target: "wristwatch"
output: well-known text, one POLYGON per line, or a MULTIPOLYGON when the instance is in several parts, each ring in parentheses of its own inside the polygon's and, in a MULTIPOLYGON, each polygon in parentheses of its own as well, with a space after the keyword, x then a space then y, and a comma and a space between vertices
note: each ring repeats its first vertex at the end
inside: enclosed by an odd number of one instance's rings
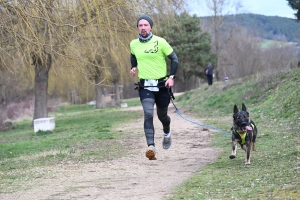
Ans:
POLYGON ((176 78, 176 76, 174 75, 170 75, 169 78, 172 78, 174 81, 176 78))

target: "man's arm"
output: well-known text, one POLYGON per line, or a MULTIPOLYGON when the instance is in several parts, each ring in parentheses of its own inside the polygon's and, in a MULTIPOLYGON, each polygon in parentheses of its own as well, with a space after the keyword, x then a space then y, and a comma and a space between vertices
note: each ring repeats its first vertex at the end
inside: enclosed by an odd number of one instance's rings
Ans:
POLYGON ((174 84, 174 75, 175 77, 178 66, 178 58, 174 51, 169 55, 167 56, 171 61, 171 65, 170 76, 169 79, 166 81, 165 85, 167 88, 171 88, 174 84), (173 76, 171 79, 170 77, 172 76, 173 76))
POLYGON ((137 67, 137 61, 136 56, 131 53, 131 69, 135 67, 137 67))
POLYGON ((135 56, 136 55, 131 54, 131 66, 130 75, 134 77, 136 75, 137 67, 137 60, 135 56))
POLYGON ((178 58, 174 51, 169 55, 167 56, 171 61, 171 66, 170 75, 176 75, 177 70, 178 66, 178 58))

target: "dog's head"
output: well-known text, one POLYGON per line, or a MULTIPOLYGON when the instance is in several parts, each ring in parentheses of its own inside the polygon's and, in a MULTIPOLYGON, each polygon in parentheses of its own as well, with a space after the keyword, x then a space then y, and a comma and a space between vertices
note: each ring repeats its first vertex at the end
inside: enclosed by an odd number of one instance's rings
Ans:
POLYGON ((249 111, 248 113, 246 107, 243 102, 242 105, 242 109, 240 112, 235 104, 234 106, 233 113, 233 125, 237 131, 241 132, 245 132, 247 130, 247 126, 249 126, 250 122, 249 111))

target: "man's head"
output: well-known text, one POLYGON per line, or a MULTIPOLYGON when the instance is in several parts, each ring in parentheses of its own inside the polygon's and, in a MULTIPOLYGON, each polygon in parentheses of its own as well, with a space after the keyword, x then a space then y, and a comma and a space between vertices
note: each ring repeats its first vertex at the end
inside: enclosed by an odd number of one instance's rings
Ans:
POLYGON ((145 14, 144 14, 140 16, 137 21, 137 25, 139 32, 139 34, 143 37, 147 37, 150 33, 152 29, 153 25, 153 21, 152 21, 151 17, 145 14))
POLYGON ((151 17, 145 14, 143 14, 138 18, 137 22, 137 26, 139 26, 139 21, 143 19, 149 22, 150 27, 152 28, 153 26, 153 21, 151 17))

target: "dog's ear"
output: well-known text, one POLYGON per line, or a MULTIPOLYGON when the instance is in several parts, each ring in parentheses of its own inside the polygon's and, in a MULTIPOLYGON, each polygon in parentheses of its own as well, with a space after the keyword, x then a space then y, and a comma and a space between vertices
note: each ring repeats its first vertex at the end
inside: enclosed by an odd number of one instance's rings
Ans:
POLYGON ((247 116, 249 117, 249 113, 250 112, 246 111, 247 116))
POLYGON ((247 111, 246 107, 244 103, 242 103, 242 111, 247 111))
POLYGON ((239 112, 239 111, 236 105, 234 105, 234 109, 233 110, 234 114, 238 112, 239 112))

